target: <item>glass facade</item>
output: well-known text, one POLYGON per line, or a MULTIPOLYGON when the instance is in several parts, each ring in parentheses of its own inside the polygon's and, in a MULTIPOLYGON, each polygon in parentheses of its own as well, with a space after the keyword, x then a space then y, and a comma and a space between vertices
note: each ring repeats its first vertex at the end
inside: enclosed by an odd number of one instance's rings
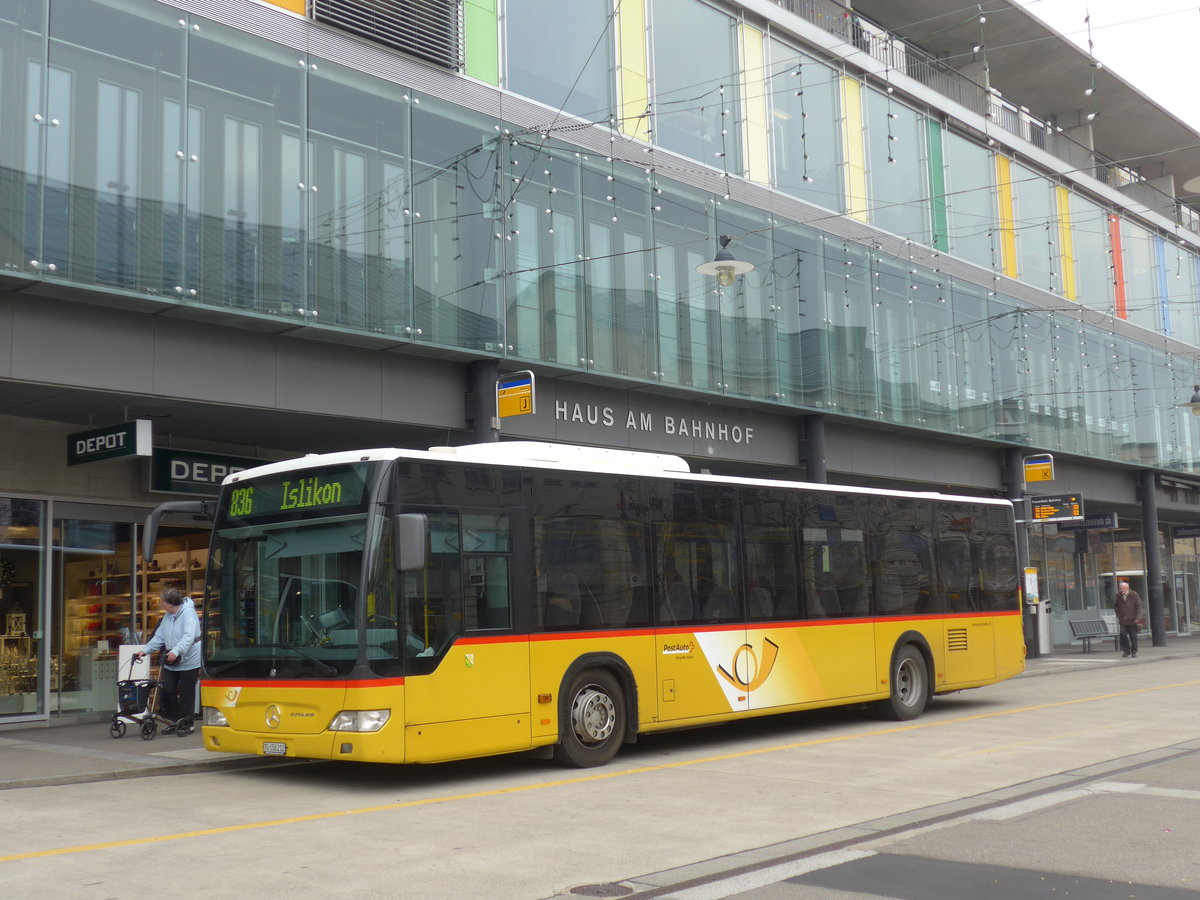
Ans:
POLYGON ((38 500, 0 497, 0 722, 5 715, 41 714, 44 710, 42 693, 37 689, 47 662, 45 647, 42 603, 44 576, 43 540, 45 529, 46 502, 38 500))
MULTIPOLYGON (((804 221, 730 200, 719 186, 743 172, 742 84, 735 19, 697 0, 653 0, 647 7, 654 131, 651 145, 615 136, 610 154, 585 152, 566 129, 525 127, 448 101, 148 0, 13 0, 0 14, 0 163, 0 268, 12 275, 136 296, 153 303, 192 304, 435 347, 461 357, 491 356, 803 409, 1157 467, 1200 472, 1200 451, 1186 410, 1176 407, 1199 379, 1196 364, 1162 350, 1162 341, 1114 336, 1102 316, 1028 307, 989 281, 1000 270, 995 150, 944 128, 883 90, 861 85, 862 134, 845 134, 838 69, 808 57, 773 30, 764 37, 772 184, 836 214, 846 207, 843 150, 859 140, 870 223, 909 242, 910 254, 890 255, 873 240, 836 237, 810 216, 804 221), (694 269, 711 258, 721 233, 757 268, 724 289, 694 269), (972 281, 944 273, 932 244, 979 268, 972 281), (655 162, 656 145, 699 163, 655 162)), ((1019 277, 1039 290, 1062 293, 1067 260, 1081 305, 1115 313, 1111 211, 1021 165, 1011 166, 1019 277)), ((607 125, 613 90, 611 8, 604 2, 581 4, 558 52, 535 59, 535 22, 560 14, 555 4, 514 0, 506 6, 502 84, 607 125)), ((1192 249, 1121 217, 1128 319, 1152 332, 1195 342, 1199 267, 1192 249)))

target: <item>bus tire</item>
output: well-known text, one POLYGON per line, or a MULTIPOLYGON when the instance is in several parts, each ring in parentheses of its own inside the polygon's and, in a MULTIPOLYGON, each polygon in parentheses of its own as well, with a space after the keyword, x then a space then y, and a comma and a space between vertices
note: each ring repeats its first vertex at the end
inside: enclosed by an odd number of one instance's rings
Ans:
POLYGON ((605 764, 613 758, 623 741, 626 728, 626 710, 624 696, 618 679, 606 669, 592 668, 581 672, 572 679, 565 695, 566 700, 560 720, 559 742, 555 745, 553 755, 557 763, 574 767, 592 767, 605 764))
POLYGON ((913 644, 906 644, 897 650, 892 660, 890 683, 890 697, 876 703, 876 709, 883 718, 898 721, 914 720, 923 712, 930 694, 929 668, 921 651, 913 644))

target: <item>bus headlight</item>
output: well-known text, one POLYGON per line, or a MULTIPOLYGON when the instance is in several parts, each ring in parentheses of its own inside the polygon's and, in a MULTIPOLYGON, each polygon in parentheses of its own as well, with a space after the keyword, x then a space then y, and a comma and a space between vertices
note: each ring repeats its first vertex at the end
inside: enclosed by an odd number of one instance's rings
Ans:
POLYGON ((390 709, 381 710, 370 710, 342 711, 335 716, 328 728, 332 731, 367 732, 378 732, 390 718, 390 709))
POLYGON ((202 723, 206 726, 228 726, 228 722, 225 716, 219 709, 214 707, 204 706, 202 709, 202 723))

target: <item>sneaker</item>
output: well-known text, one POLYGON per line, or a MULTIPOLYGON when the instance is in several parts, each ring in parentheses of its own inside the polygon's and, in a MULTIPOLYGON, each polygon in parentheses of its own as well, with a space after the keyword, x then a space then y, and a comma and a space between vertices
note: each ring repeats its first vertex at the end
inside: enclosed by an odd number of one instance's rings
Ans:
POLYGON ((163 728, 160 733, 164 735, 174 735, 176 732, 176 724, 173 723, 163 728))
POLYGON ((1126 652, 1122 654, 1123 658, 1128 658, 1132 655, 1128 652, 1126 652))

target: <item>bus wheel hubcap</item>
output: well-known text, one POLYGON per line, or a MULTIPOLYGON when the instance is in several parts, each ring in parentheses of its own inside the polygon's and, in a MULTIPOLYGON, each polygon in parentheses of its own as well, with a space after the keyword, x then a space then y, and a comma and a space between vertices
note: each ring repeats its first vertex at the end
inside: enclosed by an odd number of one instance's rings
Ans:
POLYGON ((584 743, 601 743, 612 734, 616 720, 616 713, 612 699, 605 693, 594 688, 586 688, 578 693, 574 701, 572 711, 572 722, 575 733, 584 743))
POLYGON ((922 687, 919 673, 915 664, 910 660, 904 660, 898 668, 897 677, 897 689, 898 697, 905 706, 912 706, 917 700, 922 687))

